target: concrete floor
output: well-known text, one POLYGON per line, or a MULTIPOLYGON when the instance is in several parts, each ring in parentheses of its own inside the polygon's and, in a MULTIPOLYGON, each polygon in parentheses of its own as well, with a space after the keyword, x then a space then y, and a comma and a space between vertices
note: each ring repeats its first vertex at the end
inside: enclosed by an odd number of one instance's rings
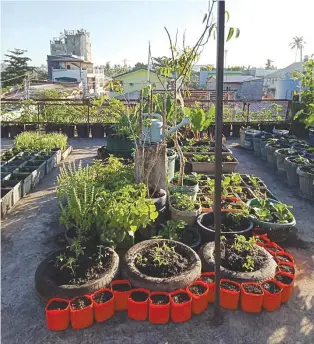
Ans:
MULTIPOLYGON (((60 231, 58 223, 58 209, 55 193, 55 186, 58 169, 54 169, 32 192, 24 198, 2 222, 1 236, 2 240, 1 252, 2 260, 2 325, 1 338, 3 344, 57 344, 61 343, 72 344, 80 343, 85 344, 138 344, 205 344, 209 343, 220 344, 248 344, 255 343, 280 344, 314 344, 314 232, 313 228, 314 218, 314 205, 298 197, 296 193, 286 186, 280 177, 270 172, 267 164, 256 159, 252 154, 234 147, 234 154, 240 159, 240 172, 257 174, 265 181, 269 188, 282 201, 293 205, 300 238, 311 242, 306 249, 300 248, 291 248, 290 252, 294 255, 297 267, 297 273, 295 289, 291 300, 274 313, 263 312, 257 315, 247 314, 241 311, 223 311, 224 319, 223 324, 218 327, 212 326, 213 306, 209 306, 207 311, 199 316, 194 316, 188 323, 156 326, 146 322, 138 322, 128 319, 126 312, 121 312, 105 323, 95 324, 90 328, 78 331, 69 330, 59 333, 48 331, 45 326, 44 306, 40 302, 34 288, 34 276, 37 264, 57 247, 53 237, 60 231)), ((81 159, 85 163, 91 162, 99 146, 103 144, 103 140, 74 139, 70 142, 74 147, 72 154, 67 158, 66 163, 81 159)), ((6 146, 10 146, 10 141, 5 141, 6 146)))

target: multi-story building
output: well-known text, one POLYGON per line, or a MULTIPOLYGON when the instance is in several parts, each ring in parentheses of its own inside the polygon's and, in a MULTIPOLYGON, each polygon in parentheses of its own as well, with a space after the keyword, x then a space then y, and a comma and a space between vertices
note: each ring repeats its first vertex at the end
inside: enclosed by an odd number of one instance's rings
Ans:
POLYGON ((81 29, 82 30, 64 30, 64 32, 59 34, 61 35, 58 38, 54 37, 50 42, 50 55, 74 55, 86 61, 90 62, 92 61, 91 52, 91 40, 90 33, 85 30, 81 29))

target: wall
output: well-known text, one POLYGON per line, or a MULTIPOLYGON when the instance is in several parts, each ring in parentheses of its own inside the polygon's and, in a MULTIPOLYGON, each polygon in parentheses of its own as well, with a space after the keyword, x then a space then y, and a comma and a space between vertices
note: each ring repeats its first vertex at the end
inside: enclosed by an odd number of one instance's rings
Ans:
POLYGON ((299 81, 291 79, 287 79, 285 80, 279 80, 276 82, 275 89, 275 98, 278 99, 287 99, 291 100, 293 95, 293 92, 298 90, 299 81))
POLYGON ((263 91, 263 79, 259 79, 261 80, 257 80, 247 81, 243 83, 240 92, 240 99, 243 100, 257 100, 262 99, 263 91))

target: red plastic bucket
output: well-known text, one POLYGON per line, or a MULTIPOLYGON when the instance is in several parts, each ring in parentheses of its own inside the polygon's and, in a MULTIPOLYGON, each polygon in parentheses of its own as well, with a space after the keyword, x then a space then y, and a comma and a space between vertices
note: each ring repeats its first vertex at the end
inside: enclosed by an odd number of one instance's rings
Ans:
POLYGON ((183 322, 187 321, 191 318, 192 310, 192 300, 190 296, 185 290, 181 289, 170 293, 171 311, 171 318, 173 322, 183 322), (180 294, 178 293, 183 293, 189 296, 189 301, 187 301, 183 303, 178 303, 174 302, 173 298, 176 294, 180 294))
POLYGON ((91 296, 87 295, 84 295, 84 297, 89 299, 92 303, 90 305, 82 309, 76 310, 72 309, 71 302, 80 297, 77 297, 73 298, 70 302, 70 312, 72 328, 75 329, 81 329, 86 328, 92 325, 93 321, 93 302, 91 296))
POLYGON ((262 290, 262 294, 256 294, 247 292, 244 288, 245 285, 254 285, 260 288, 260 286, 258 283, 250 282, 246 282, 241 284, 241 309, 246 312, 253 313, 257 313, 261 312, 263 303, 263 299, 264 295, 263 288, 262 290))
MULTIPOLYGON (((204 282, 200 277, 198 280, 203 282, 207 284, 208 286, 208 301, 209 303, 213 303, 215 299, 215 282, 210 283, 206 282, 204 282)), ((209 276, 213 278, 215 281, 215 272, 205 272, 201 274, 201 277, 209 276)))
POLYGON ((209 290, 208 288, 208 284, 201 281, 196 281, 187 287, 187 292, 190 296, 192 299, 192 313, 195 314, 199 314, 203 312, 207 309, 208 305, 208 294, 209 290), (194 286, 196 285, 200 285, 207 289, 206 290, 203 294, 199 295, 197 295, 190 291, 190 287, 194 286))
POLYGON ((128 299, 128 317, 134 320, 146 320, 148 316, 148 302, 150 293, 149 290, 142 288, 138 288, 136 289, 132 289, 128 299), (136 301, 132 299, 132 294, 137 292, 142 292, 147 294, 147 297, 145 301, 136 301))
POLYGON ((239 291, 233 291, 225 289, 221 287, 220 288, 220 305, 224 308, 234 310, 238 308, 238 305, 240 296, 240 292, 241 288, 239 283, 226 279, 221 279, 221 283, 220 286, 223 282, 227 282, 235 285, 238 287, 239 291))
POLYGON ((264 243, 258 242, 257 241, 257 245, 262 246, 260 247, 265 247, 265 246, 270 244, 272 242, 268 239, 267 234, 259 234, 253 233, 253 237, 258 238, 259 238, 264 241, 264 243))
POLYGON ((291 296, 294 286, 294 276, 295 275, 284 272, 277 272, 275 276, 275 277, 278 275, 283 275, 291 278, 292 280, 290 284, 286 284, 276 280, 276 281, 278 284, 282 289, 281 302, 284 303, 288 302, 291 296))
POLYGON ((295 275, 295 265, 294 267, 293 263, 278 263, 278 266, 277 271, 290 273, 293 275, 295 275), (284 270, 283 267, 285 267, 285 266, 293 268, 294 272, 289 272, 284 270))
POLYGON ((149 321, 154 324, 164 324, 168 322, 170 317, 170 294, 165 292, 152 292, 150 293, 149 302, 149 321), (156 304, 152 302, 151 297, 155 295, 163 295, 168 296, 169 300, 167 304, 156 304))
POLYGON ((46 324, 48 329, 54 331, 61 331, 67 329, 69 325, 70 319, 70 311, 69 300, 64 299, 60 298, 53 298, 49 300, 45 309, 46 315, 46 324), (67 307, 63 310, 48 310, 49 305, 55 301, 58 302, 65 302, 67 303, 67 307))
POLYGON ((131 286, 130 282, 127 280, 114 280, 116 281, 112 281, 110 286, 112 290, 114 295, 115 305, 115 309, 116 311, 127 310, 128 308, 128 299, 131 292, 131 289, 129 290, 127 291, 121 291, 115 290, 114 291, 113 286, 121 284, 128 284, 130 287, 131 288, 131 286))
POLYGON ((113 291, 107 288, 105 288, 95 292, 92 296, 93 301, 94 309, 95 320, 98 322, 102 322, 109 319, 114 315, 115 309, 115 303, 113 291), (112 295, 111 299, 103 303, 97 303, 94 298, 96 296, 104 292, 110 292, 112 295))
POLYGON ((278 263, 280 263, 285 262, 281 260, 277 257, 283 257, 287 259, 288 260, 289 260, 288 262, 292 263, 294 266, 294 260, 293 256, 286 252, 282 252, 284 253, 279 253, 275 254, 275 258, 277 262, 278 263))
POLYGON ((282 288, 277 281, 273 280, 266 280, 268 281, 264 281, 261 285, 262 288, 264 293, 263 304, 263 308, 268 311, 273 311, 279 308, 281 304, 282 294, 282 288), (274 294, 269 292, 263 288, 263 285, 268 282, 273 282, 280 288, 280 292, 274 294))
POLYGON ((275 256, 275 255, 280 253, 284 253, 284 251, 280 246, 273 242, 270 242, 270 243, 264 246, 264 247, 271 255, 275 256), (271 250, 271 248, 275 248, 281 251, 274 252, 276 251, 271 250))

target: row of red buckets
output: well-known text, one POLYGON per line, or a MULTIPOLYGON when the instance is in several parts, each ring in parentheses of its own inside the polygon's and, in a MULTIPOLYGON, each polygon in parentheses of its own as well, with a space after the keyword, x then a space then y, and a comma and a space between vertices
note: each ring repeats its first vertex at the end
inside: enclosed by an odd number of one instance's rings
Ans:
MULTIPOLYGON (((117 280, 112 282, 110 288, 105 288, 97 291, 91 295, 83 295, 91 301, 90 305, 82 309, 76 310, 72 308, 71 304, 76 298, 69 300, 58 298, 50 299, 46 307, 46 317, 47 329, 56 331, 67 329, 71 323, 73 329, 80 329, 88 327, 93 324, 94 319, 98 322, 103 322, 113 317, 116 311, 127 310, 129 318, 136 320, 148 320, 154 324, 163 324, 168 323, 170 319, 174 322, 182 322, 187 321, 191 318, 192 314, 199 314, 205 311, 210 303, 214 302, 214 297, 215 283, 206 283, 199 279, 184 290, 177 290, 171 293, 157 292, 151 292, 143 288, 131 289, 131 285, 128 280, 117 280), (160 305, 152 303, 151 296, 161 294, 168 296, 169 303, 160 305), (113 293, 111 299, 103 303, 98 303, 93 299, 98 293, 107 292, 113 293), (67 302, 67 307, 62 310, 49 310, 48 306, 55 301, 67 302), (147 294, 147 300, 138 302, 131 299, 131 293, 140 291, 147 294), (202 285, 206 290, 202 295, 194 295, 189 288, 194 285, 202 285), (173 297, 178 293, 183 293, 187 294, 189 300, 183 303, 175 303, 173 297), (113 286, 119 284, 128 284, 130 288, 128 291, 121 291, 113 290, 113 286)), ((282 249, 276 253, 270 250, 278 264, 278 271, 276 275, 281 274, 290 277, 292 283, 288 285, 280 282, 274 279, 266 281, 260 284, 252 282, 248 282, 240 284, 234 281, 221 278, 221 282, 228 282, 237 286, 238 291, 233 291, 221 288, 221 298, 220 302, 221 306, 227 309, 236 309, 240 306, 243 311, 254 313, 261 312, 263 308, 268 311, 273 311, 279 308, 281 304, 288 301, 292 293, 294 282, 294 274, 290 274, 280 270, 280 266, 287 265, 294 267, 294 258, 282 249), (252 284, 260 286, 262 290, 262 294, 254 294, 246 292, 244 289, 245 284, 252 284), (262 287, 266 282, 273 282, 278 286, 280 291, 275 294, 270 293, 262 287), (283 263, 278 257, 285 257, 289 259, 289 263, 283 263)), ((261 246, 274 244, 268 239, 266 235, 260 235, 266 242, 261 246)), ((214 281, 214 272, 205 272, 200 276, 211 276, 214 281)))

